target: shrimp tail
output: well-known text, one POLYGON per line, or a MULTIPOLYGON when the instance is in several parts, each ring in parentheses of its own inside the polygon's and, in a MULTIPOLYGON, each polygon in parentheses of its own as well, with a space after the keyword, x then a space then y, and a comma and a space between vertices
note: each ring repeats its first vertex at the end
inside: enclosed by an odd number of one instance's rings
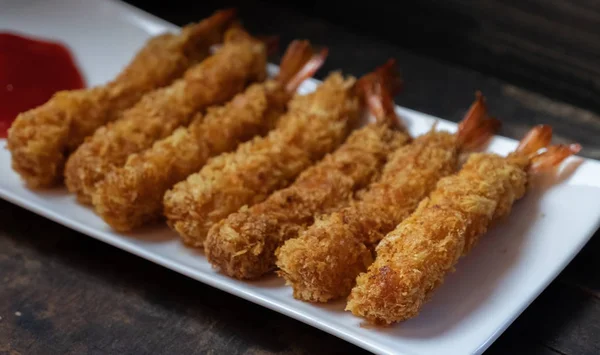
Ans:
POLYGON ((222 24, 231 24, 237 17, 239 11, 235 8, 227 8, 215 12, 210 21, 209 26, 218 26, 222 24))
POLYGON ((328 49, 324 48, 317 52, 314 50, 309 41, 303 40, 294 40, 288 47, 280 63, 280 71, 276 79, 278 81, 284 85, 287 92, 295 92, 302 82, 308 78, 312 77, 323 65, 328 55, 328 49))
POLYGON ((313 51, 309 41, 305 40, 293 40, 288 46, 280 62, 280 69, 278 74, 276 80, 283 84, 287 84, 291 79, 306 63, 313 56, 313 51))
POLYGON ((498 120, 489 116, 485 98, 481 92, 477 91, 475 100, 461 122, 459 122, 457 136, 461 149, 468 151, 472 151, 481 149, 501 126, 501 122, 498 120))
MULTIPOLYGON (((217 11, 210 17, 205 20, 195 24, 186 25, 182 30, 182 39, 186 40, 190 38, 197 38, 210 32, 223 33, 225 28, 232 26, 236 20, 237 16, 237 9, 233 8, 230 8, 217 11), (224 29, 216 32, 219 29, 224 29)), ((219 41, 211 41, 215 43, 219 41)))
POLYGON ((377 81, 385 88, 392 98, 400 92, 403 88, 403 81, 397 67, 395 58, 392 58, 387 60, 384 64, 378 67, 373 71, 361 77, 356 83, 356 87, 359 92, 364 90, 365 86, 372 85, 372 81, 377 81))
POLYGON ((550 146, 552 138, 552 127, 548 125, 537 125, 528 132, 520 142, 514 153, 515 154, 527 157, 530 161, 529 170, 530 173, 537 173, 550 170, 556 167, 563 161, 570 156, 576 154, 582 149, 581 145, 576 143, 567 145, 562 144, 550 146), (541 152, 538 151, 545 148, 545 150, 541 152))
MULTIPOLYGON (((223 46, 223 42, 228 41, 228 37, 227 33, 230 32, 229 37, 233 38, 233 34, 238 32, 231 29, 242 29, 237 20, 237 8, 224 9, 226 10, 217 11, 210 17, 200 22, 189 24, 183 27, 181 31, 180 41, 184 43, 185 52, 193 52, 208 45, 212 52, 219 50, 223 46)), ((238 34, 238 38, 242 36, 238 34)))
POLYGON ((569 156, 577 154, 582 148, 580 144, 574 143, 576 144, 562 145, 564 144, 549 146, 546 151, 531 158, 531 163, 529 167, 529 172, 534 173, 550 170, 556 167, 569 156))
POLYGON ((358 84, 358 89, 363 99, 365 104, 369 111, 375 118, 376 122, 386 125, 395 129, 407 130, 401 122, 396 112, 393 97, 393 92, 397 92, 401 86, 401 80, 398 75, 398 73, 393 67, 395 61, 391 60, 374 72, 378 75, 366 76, 366 80, 360 80, 358 84))
POLYGON ((545 148, 549 146, 552 139, 552 127, 548 125, 537 125, 530 130, 520 142, 515 152, 526 156, 531 157, 535 156, 540 149, 545 148))
POLYGON ((391 98, 400 93, 403 89, 403 80, 401 75, 398 69, 396 60, 393 58, 391 58, 383 65, 376 69, 375 73, 382 82, 383 87, 387 90, 391 98))

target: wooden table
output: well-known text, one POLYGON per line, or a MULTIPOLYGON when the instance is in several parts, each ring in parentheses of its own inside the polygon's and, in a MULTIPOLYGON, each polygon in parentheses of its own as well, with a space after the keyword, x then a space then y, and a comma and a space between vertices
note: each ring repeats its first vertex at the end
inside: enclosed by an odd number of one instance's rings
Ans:
MULTIPOLYGON (((17 354, 81 353, 156 354, 201 353, 230 354, 270 354, 363 353, 361 349, 309 326, 202 284, 47 220, 9 203, 0 200, 0 353, 17 354)), ((474 91, 479 89, 487 96, 492 113, 503 120, 502 135, 518 138, 535 123, 553 124, 559 141, 578 140, 585 144, 584 156, 599 157, 597 135, 600 117, 579 107, 548 98, 505 81, 407 50, 374 37, 365 36, 321 20, 271 6, 259 6, 252 1, 240 7, 245 25, 255 32, 281 35, 282 45, 299 36, 330 48, 330 55, 320 77, 330 70, 343 68, 346 73, 360 75, 391 57, 397 58, 405 79, 406 90, 395 99, 400 105, 456 121, 460 119, 473 98, 474 91)), ((599 354, 600 349, 600 238, 597 234, 569 266, 488 350, 488 354, 504 354, 509 352, 552 354, 599 354)), ((198 19, 225 5, 221 2, 200 2, 190 9, 172 2, 158 6, 145 5, 149 11, 179 25, 198 19)))

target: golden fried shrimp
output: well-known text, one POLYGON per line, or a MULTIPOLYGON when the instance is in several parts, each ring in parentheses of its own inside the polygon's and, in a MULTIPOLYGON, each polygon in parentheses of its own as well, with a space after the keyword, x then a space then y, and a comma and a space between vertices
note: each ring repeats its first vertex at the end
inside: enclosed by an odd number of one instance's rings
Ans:
POLYGON ((416 208, 419 202, 432 190, 439 179, 456 171, 460 150, 477 148, 491 137, 497 127, 497 121, 487 117, 487 111, 483 97, 479 95, 461 124, 457 134, 432 131, 415 139, 412 143, 394 151, 383 169, 381 179, 359 193, 358 198, 345 208, 317 219, 311 227, 300 233, 298 238, 288 240, 277 252, 277 265, 280 269, 278 273, 294 290, 294 298, 312 302, 324 302, 346 296, 350 291, 358 274, 364 271, 372 261, 372 250, 381 239, 416 208))
POLYGON ((384 238, 378 246, 376 259, 366 272, 360 275, 350 295, 346 309, 376 324, 388 324, 405 320, 416 316, 435 290, 442 284, 445 276, 453 270, 461 256, 467 254, 492 223, 509 214, 513 203, 526 193, 529 174, 556 166, 564 159, 580 150, 580 145, 550 146, 544 154, 536 154, 539 149, 548 145, 551 138, 551 128, 547 126, 537 126, 530 133, 515 152, 506 157, 490 154, 478 153, 471 155, 459 173, 440 180, 431 195, 421 202, 416 211, 384 238))
POLYGON ((286 104, 291 98, 302 80, 313 75, 325 60, 326 50, 314 55, 309 41, 293 41, 283 57, 280 74, 275 79, 252 85, 224 106, 210 108, 204 117, 199 113, 188 127, 180 127, 169 136, 156 142, 151 148, 141 153, 131 155, 123 167, 113 170, 99 183, 93 196, 93 203, 96 210, 106 222, 119 231, 127 231, 162 217, 162 200, 165 192, 173 185, 200 169, 210 157, 232 150, 241 142, 248 140, 257 135, 263 135, 275 126, 276 121, 286 111, 286 104))
MULTIPOLYGON (((378 174, 389 153, 408 142, 410 138, 405 132, 392 129, 398 123, 391 95, 383 97, 372 90, 378 84, 375 80, 363 81, 364 91, 372 113, 376 116, 377 122, 368 125, 352 133, 344 144, 315 165, 302 172, 294 183, 286 188, 275 192, 264 201, 249 208, 244 208, 222 220, 211 228, 204 245, 207 257, 213 266, 230 276, 242 279, 258 278, 275 267, 275 250, 288 239, 295 237, 303 226, 312 224, 314 214, 332 212, 348 202, 354 192, 370 183, 378 174)), ((379 71, 386 82, 393 78, 395 62, 391 61, 379 71)))
POLYGON ((120 119, 100 128, 79 147, 68 159, 65 170, 65 182, 69 190, 77 195, 81 202, 89 204, 97 183, 104 179, 105 175, 113 169, 124 165, 129 155, 150 148, 154 142, 169 135, 178 127, 187 125, 195 113, 213 105, 222 104, 244 89, 248 83, 258 80, 263 80, 266 76, 266 49, 264 43, 252 38, 240 28, 231 28, 226 34, 225 43, 215 54, 186 71, 183 77, 167 87, 158 89, 146 95, 133 107, 124 112, 120 119))
POLYGON ((11 126, 8 136, 8 148, 11 152, 13 169, 18 172, 28 185, 33 188, 51 187, 62 182, 64 164, 69 155, 90 135, 99 127, 118 118, 124 110, 134 105, 146 93, 169 84, 180 76, 191 66, 201 61, 209 55, 210 46, 222 41, 223 34, 234 18, 235 10, 218 11, 212 16, 196 24, 191 24, 183 28, 179 34, 163 34, 150 39, 129 64, 116 78, 107 84, 87 89, 57 92, 46 104, 20 114, 11 126))
POLYGON ((199 172, 189 176, 186 180, 177 184, 165 194, 164 206, 168 224, 181 235, 183 241, 190 246, 202 247, 208 231, 213 225, 245 205, 251 206, 264 200, 274 191, 286 187, 304 170, 340 145, 349 133, 351 125, 357 120, 361 113, 358 95, 355 89, 356 80, 352 77, 344 78, 340 73, 336 72, 329 75, 323 84, 318 87, 316 91, 308 95, 297 95, 290 101, 287 112, 279 121, 276 128, 264 137, 258 137, 239 146, 236 151, 212 158, 199 172))

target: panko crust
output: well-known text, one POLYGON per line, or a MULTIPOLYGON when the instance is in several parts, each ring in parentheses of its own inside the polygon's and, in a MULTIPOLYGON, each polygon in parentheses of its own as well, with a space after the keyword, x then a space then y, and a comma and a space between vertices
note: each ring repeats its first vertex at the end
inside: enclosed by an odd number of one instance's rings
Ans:
POLYGON ((173 188, 166 192, 164 198, 164 209, 169 225, 178 232, 186 244, 195 247, 202 247, 206 235, 213 224, 245 205, 250 205, 264 200, 270 192, 291 183, 297 174, 312 163, 303 150, 290 144, 279 132, 272 131, 266 138, 257 137, 248 142, 241 144, 235 152, 223 154, 210 159, 200 172, 191 175, 185 180, 176 184, 173 188))
POLYGON ((486 231, 493 221, 509 213, 514 201, 522 197, 526 191, 527 177, 525 170, 527 159, 516 157, 507 159, 494 154, 479 153, 471 156, 458 174, 441 179, 429 197, 421 202, 417 210, 383 239, 376 249, 377 257, 366 273, 361 274, 348 299, 347 310, 376 324, 388 324, 405 320, 416 316, 448 273, 452 272, 460 257, 469 251, 486 231))
POLYGON ((285 104, 289 96, 279 84, 273 81, 252 85, 224 106, 210 108, 204 117, 198 113, 189 126, 176 129, 170 136, 156 142, 150 149, 130 156, 124 166, 113 170, 98 185, 93 197, 93 204, 99 215, 110 225, 117 230, 126 231, 158 219, 162 216, 162 200, 165 192, 176 183, 183 180, 190 174, 199 170, 212 156, 235 149, 238 144, 255 136, 264 134, 275 125, 276 121, 285 111, 285 104))
POLYGON ((8 134, 8 148, 11 152, 12 168, 19 173, 29 187, 36 188, 50 187, 62 182, 65 160, 81 143, 99 127, 120 117, 123 111, 138 102, 144 94, 169 84, 183 74, 185 70, 209 56, 209 46, 220 41, 230 20, 218 13, 205 21, 184 27, 180 34, 164 34, 151 38, 116 78, 105 85, 86 89, 57 92, 46 104, 20 114, 13 123, 8 134))
POLYGON ((405 133, 395 131, 385 125, 371 124, 352 133, 345 143, 318 163, 304 171, 291 186, 275 192, 266 200, 249 208, 242 209, 217 223, 210 231, 205 244, 206 256, 213 266, 230 276, 243 279, 258 278, 275 267, 275 250, 285 241, 296 236, 303 227, 312 224, 314 215, 334 211, 347 203, 355 191, 367 185, 377 176, 389 153, 409 140, 405 133))
POLYGON ((439 179, 452 173, 456 168, 458 152, 456 136, 446 132, 431 132, 417 138, 410 144, 400 148, 391 155, 390 159, 383 169, 381 179, 359 193, 358 199, 343 209, 321 217, 298 237, 287 241, 277 252, 277 265, 280 269, 279 273, 294 290, 294 297, 311 302, 325 302, 348 295, 358 274, 364 271, 372 261, 372 250, 381 239, 416 208, 419 202, 432 190, 439 179))
POLYGON ((191 175, 184 181, 177 184, 165 194, 164 203, 165 213, 169 225, 181 235, 183 241, 189 246, 202 247, 209 229, 216 223, 246 205, 250 206, 266 199, 273 191, 286 187, 305 169, 341 144, 349 132, 349 125, 357 119, 360 113, 358 101, 353 91, 354 78, 345 78, 338 72, 331 74, 315 92, 305 96, 296 95, 290 102, 287 113, 278 121, 277 128, 264 137, 258 137, 248 142, 241 144, 235 152, 223 154, 213 158, 197 173, 191 175))
MULTIPOLYGON (((263 80, 266 75, 266 49, 263 43, 248 38, 244 41, 237 40, 228 42, 215 54, 188 70, 183 77, 167 87, 156 90, 144 96, 140 102, 123 113, 123 117, 116 121, 100 128, 79 147, 68 159, 65 169, 65 182, 69 191, 76 194, 81 203, 90 203, 97 184, 113 169, 124 165, 129 155, 150 148, 155 141, 167 137, 178 127, 187 125, 195 112, 203 110, 210 106, 223 103, 244 89, 247 84, 256 80, 263 80)), ((228 32, 242 30, 235 29, 228 32)))

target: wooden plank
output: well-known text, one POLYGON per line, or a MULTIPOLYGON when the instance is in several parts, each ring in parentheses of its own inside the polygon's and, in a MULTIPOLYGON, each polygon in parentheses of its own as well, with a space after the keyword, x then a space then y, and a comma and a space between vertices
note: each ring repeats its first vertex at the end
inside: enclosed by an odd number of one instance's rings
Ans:
MULTIPOLYGON (((511 327, 505 336, 514 337, 511 342, 513 347, 517 344, 525 344, 533 342, 544 345, 563 354, 600 354, 600 300, 575 287, 569 287, 559 282, 553 282, 532 304, 511 327)), ((502 343, 502 338, 498 343, 502 343)))
POLYGON ((600 249, 600 231, 594 236, 582 251, 559 276, 559 280, 567 285, 580 287, 582 291, 588 293, 596 298, 600 301, 600 275, 598 271, 600 270, 600 259, 598 256, 600 249))
POLYGON ((589 109, 598 110, 600 105, 595 98, 600 92, 600 79, 598 61, 600 54, 600 44, 597 40, 600 16, 591 6, 598 7, 587 1, 579 0, 568 2, 564 0, 540 1, 481 1, 451 0, 443 2, 432 0, 417 2, 376 2, 367 7, 360 3, 330 1, 310 8, 300 1, 287 2, 309 14, 389 41, 421 53, 443 59, 509 80, 516 84, 589 109), (500 36, 505 36, 504 46, 499 46, 497 41, 500 36), (540 50, 546 53, 543 59, 539 60, 540 50))

